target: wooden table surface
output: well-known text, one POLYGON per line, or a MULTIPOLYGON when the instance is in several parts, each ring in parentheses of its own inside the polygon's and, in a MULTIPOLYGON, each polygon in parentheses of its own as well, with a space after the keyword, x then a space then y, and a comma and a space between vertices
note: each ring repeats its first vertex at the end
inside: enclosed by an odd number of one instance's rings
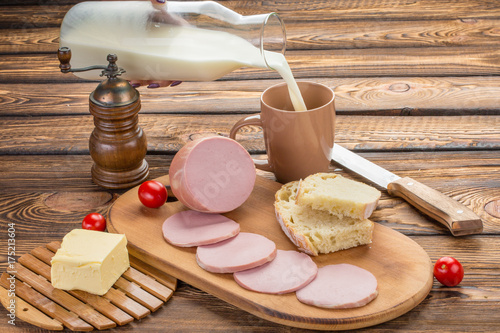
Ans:
MULTIPOLYGON (((465 278, 458 287, 446 288, 435 281, 429 296, 412 311, 387 323, 360 330, 368 332, 396 331, 413 332, 500 332, 500 112, 500 2, 496 0, 374 0, 264 1, 232 0, 220 2, 244 15, 277 11, 285 21, 288 40, 286 56, 297 79, 323 83, 335 89, 337 114, 336 142, 402 176, 410 176, 454 198, 471 208, 484 220, 484 232, 480 235, 456 238, 440 225, 411 208, 402 200, 390 197, 384 192, 373 220, 407 235, 423 247, 433 261, 448 254, 460 260, 465 268, 465 278)), ((15 258, 40 245, 57 240, 74 228, 79 228, 84 215, 94 211, 106 213, 112 202, 124 192, 102 189, 91 182, 88 139, 94 125, 88 109, 88 95, 98 84, 60 73, 56 56, 60 23, 65 13, 77 0, 0 0, 0 241, 1 271, 7 270, 8 224, 15 224, 15 258)), ((148 138, 148 160, 151 179, 167 174, 174 154, 188 141, 201 136, 227 135, 232 125, 243 116, 258 113, 260 92, 281 80, 274 71, 258 69, 241 69, 213 82, 185 82, 176 87, 155 89, 139 88, 143 105, 138 119, 148 138)), ((297 332, 301 330, 272 323, 249 314, 181 281, 172 299, 158 311, 144 319, 116 329, 120 331, 158 331, 297 332)), ((264 154, 262 131, 256 127, 247 127, 238 139, 250 153, 258 156, 264 154)), ((18 320, 15 327, 8 324, 7 311, 2 307, 0 311, 0 332, 34 332, 40 329, 18 320)), ((354 175, 340 171, 344 175, 357 179, 354 175)), ((273 174, 259 173, 272 179, 273 174)))

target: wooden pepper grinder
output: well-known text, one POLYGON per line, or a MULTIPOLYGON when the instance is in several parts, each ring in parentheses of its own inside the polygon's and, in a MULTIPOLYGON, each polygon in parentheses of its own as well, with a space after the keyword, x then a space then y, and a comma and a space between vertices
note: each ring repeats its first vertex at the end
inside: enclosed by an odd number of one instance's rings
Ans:
POLYGON ((93 181, 99 186, 110 189, 121 189, 135 186, 147 179, 149 172, 148 164, 144 159, 147 152, 147 144, 146 137, 138 123, 138 113, 141 107, 139 92, 130 85, 128 81, 117 77, 126 71, 116 66, 117 56, 112 54, 108 55, 108 66, 94 66, 72 69, 69 63, 71 58, 71 50, 65 46, 58 50, 58 56, 60 63, 60 68, 63 73, 103 69, 101 76, 107 76, 107 79, 100 83, 90 95, 89 102, 90 113, 94 116, 94 122, 95 128, 90 136, 89 145, 90 154, 94 162, 91 171, 93 181))

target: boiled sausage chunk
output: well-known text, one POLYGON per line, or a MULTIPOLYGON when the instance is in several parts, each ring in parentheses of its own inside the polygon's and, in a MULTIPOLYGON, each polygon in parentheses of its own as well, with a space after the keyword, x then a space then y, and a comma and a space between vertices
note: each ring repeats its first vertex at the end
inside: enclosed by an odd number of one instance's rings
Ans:
POLYGON ((200 267, 210 272, 219 273, 232 273, 256 267, 264 264, 274 259, 276 255, 276 247, 275 243, 263 236, 257 234, 241 232, 236 236, 232 238, 215 244, 203 246, 198 246, 196 254, 196 259, 200 267))
POLYGON ((243 204, 250 195, 253 189, 256 177, 255 167, 252 159, 248 153, 240 144, 233 140, 225 137, 217 136, 213 137, 207 137, 190 142, 180 149, 171 163, 169 174, 171 188, 177 199, 190 209, 208 213, 222 213, 231 211, 243 204))
POLYGON ((222 215, 205 213, 189 210, 179 212, 166 219, 162 228, 164 237, 166 241, 174 245, 182 247, 187 247, 212 244, 233 237, 239 233, 240 227, 238 223, 222 215))
POLYGON ((353 308, 365 305, 374 299, 378 295, 377 286, 377 281, 373 274, 362 268, 348 264, 340 264, 336 265, 330 265, 319 268, 316 278, 309 284, 296 292, 297 299, 304 303, 319 307, 336 309, 347 308, 353 308))
POLYGON ((234 279, 239 285, 247 289, 263 293, 280 294, 292 292, 301 288, 308 284, 313 280, 317 273, 318 269, 316 265, 308 255, 294 251, 288 251, 278 250, 274 260, 261 266, 251 269, 234 273, 234 279))

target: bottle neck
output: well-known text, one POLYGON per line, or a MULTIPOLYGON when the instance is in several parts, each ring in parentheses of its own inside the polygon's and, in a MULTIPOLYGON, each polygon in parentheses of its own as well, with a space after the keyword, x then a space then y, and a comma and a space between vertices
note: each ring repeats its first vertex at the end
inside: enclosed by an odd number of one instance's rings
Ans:
POLYGON ((271 69, 276 69, 271 65, 266 52, 275 52, 284 55, 286 50, 286 31, 284 23, 278 14, 274 13, 267 14, 262 26, 261 32, 260 43, 260 49, 262 56, 267 67, 271 69))

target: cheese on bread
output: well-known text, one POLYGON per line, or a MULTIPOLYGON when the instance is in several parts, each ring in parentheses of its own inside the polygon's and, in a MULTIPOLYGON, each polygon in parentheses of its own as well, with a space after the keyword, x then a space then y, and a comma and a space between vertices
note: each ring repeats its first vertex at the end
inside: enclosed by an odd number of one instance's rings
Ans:
POLYGON ((322 210, 338 216, 339 218, 348 217, 356 219, 364 219, 369 218, 374 210, 377 206, 381 193, 373 187, 366 184, 349 179, 337 174, 331 173, 317 173, 306 178, 301 182, 300 189, 297 195, 297 204, 310 206, 313 210, 322 210))
POLYGON ((320 253, 328 253, 371 243, 374 223, 367 219, 355 219, 348 217, 339 218, 338 216, 324 210, 317 210, 308 205, 303 205, 297 204, 297 193, 299 190, 299 181, 295 181, 290 183, 285 184, 275 195, 275 208, 277 219, 286 235, 300 250, 311 255, 316 256, 320 253))

